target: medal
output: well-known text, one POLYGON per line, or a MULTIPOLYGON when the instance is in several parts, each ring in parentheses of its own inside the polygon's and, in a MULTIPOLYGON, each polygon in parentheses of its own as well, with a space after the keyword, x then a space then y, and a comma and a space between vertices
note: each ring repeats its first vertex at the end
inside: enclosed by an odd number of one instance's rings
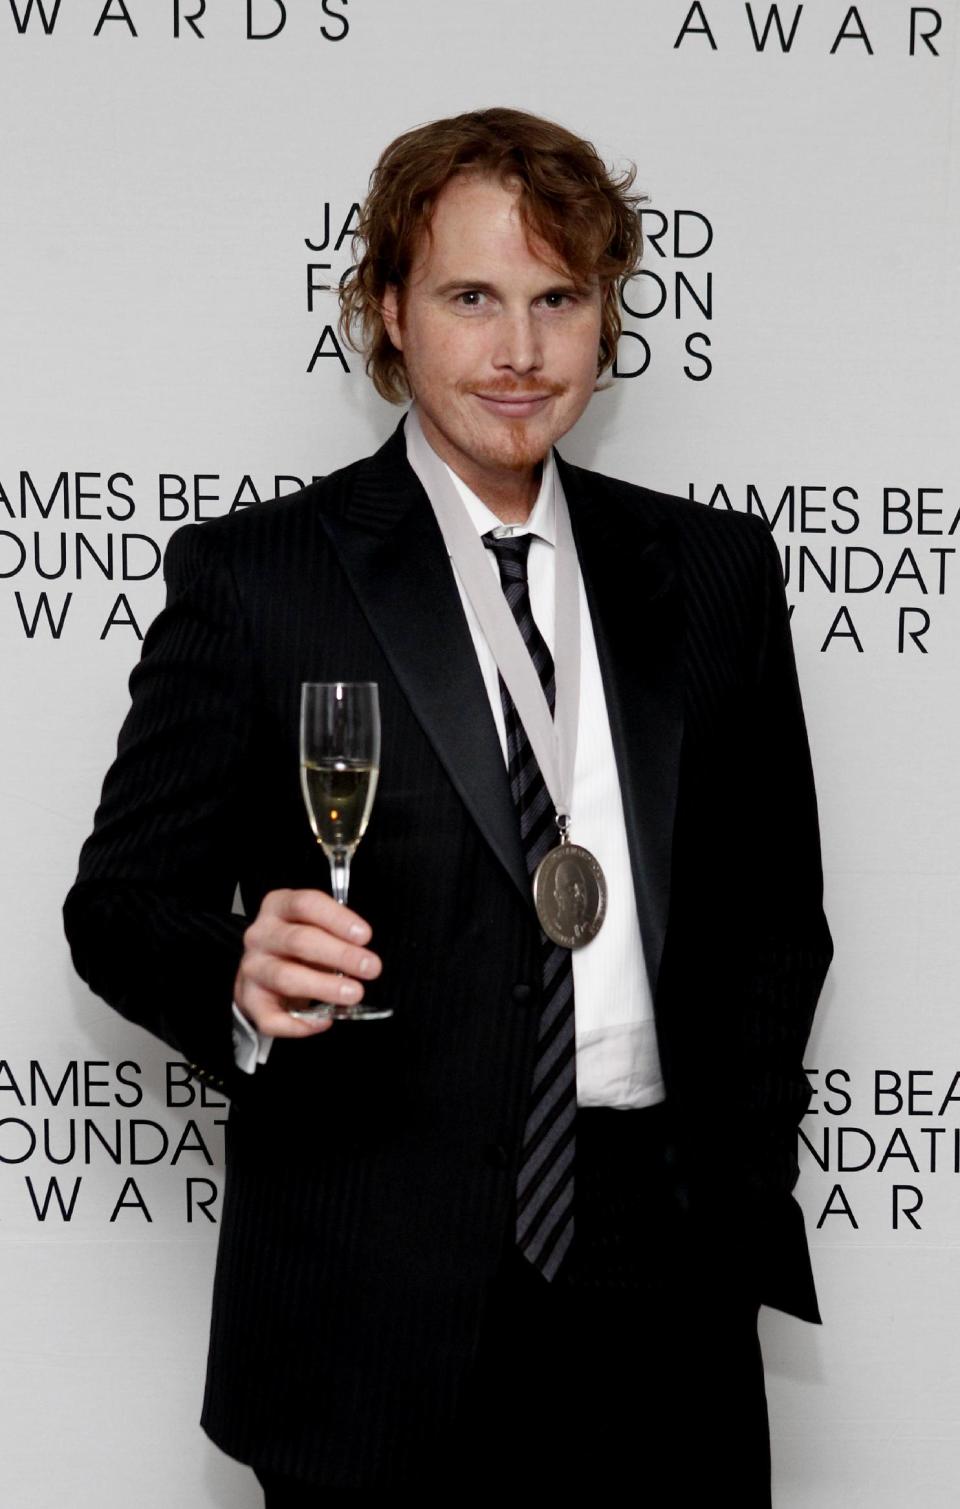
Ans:
POLYGON ((604 920, 607 902, 607 886, 601 866, 593 854, 584 847, 565 839, 549 851, 537 867, 533 881, 534 898, 537 914, 544 932, 556 944, 571 949, 583 947, 595 938, 604 920))

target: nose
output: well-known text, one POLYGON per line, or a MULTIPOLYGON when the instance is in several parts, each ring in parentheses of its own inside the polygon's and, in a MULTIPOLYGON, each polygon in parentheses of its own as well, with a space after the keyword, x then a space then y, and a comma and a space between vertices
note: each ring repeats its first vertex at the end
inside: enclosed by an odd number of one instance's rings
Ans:
POLYGON ((543 360, 540 332, 532 311, 528 308, 513 310, 505 310, 498 322, 497 341, 493 355, 494 366, 501 370, 511 370, 519 374, 527 374, 540 368, 543 360))

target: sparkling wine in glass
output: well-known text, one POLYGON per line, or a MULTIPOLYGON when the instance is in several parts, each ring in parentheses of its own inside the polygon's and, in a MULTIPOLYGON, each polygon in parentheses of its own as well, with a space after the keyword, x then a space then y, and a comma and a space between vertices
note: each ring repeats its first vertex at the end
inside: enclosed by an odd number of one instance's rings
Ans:
MULTIPOLYGON (((341 904, 347 903, 351 858, 367 827, 379 775, 380 749, 380 721, 377 683, 303 683, 301 689, 300 750, 301 788, 312 829, 329 862, 333 897, 341 904)), ((363 1001, 353 1004, 315 1002, 291 1014, 305 1020, 344 1020, 377 1019, 392 1015, 392 1007, 371 1005, 363 1001)))

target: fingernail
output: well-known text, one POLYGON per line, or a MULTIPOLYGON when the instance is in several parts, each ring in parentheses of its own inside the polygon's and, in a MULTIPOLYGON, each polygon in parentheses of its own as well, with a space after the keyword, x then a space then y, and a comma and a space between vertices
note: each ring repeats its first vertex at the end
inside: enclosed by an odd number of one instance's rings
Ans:
POLYGON ((339 994, 341 999, 345 1001, 355 1000, 359 997, 360 989, 359 985, 354 982, 343 982, 339 988, 339 994))
POLYGON ((350 925, 349 932, 350 937, 359 941, 363 941, 367 935, 367 929, 365 925, 361 923, 355 923, 350 925))

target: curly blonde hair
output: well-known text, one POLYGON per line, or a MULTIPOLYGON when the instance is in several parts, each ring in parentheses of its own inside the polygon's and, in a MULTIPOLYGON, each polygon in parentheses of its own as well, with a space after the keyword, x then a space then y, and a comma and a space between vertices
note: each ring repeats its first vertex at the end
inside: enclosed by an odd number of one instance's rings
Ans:
POLYGON ((643 248, 638 207, 648 196, 630 193, 637 170, 632 166, 618 176, 609 172, 593 145, 551 121, 511 108, 492 108, 432 122, 404 133, 386 148, 373 171, 352 246, 355 263, 340 285, 340 330, 347 345, 365 356, 365 367, 380 395, 397 404, 411 397, 402 353, 393 346, 382 319, 381 304, 388 285, 397 286, 402 300, 420 235, 428 227, 437 196, 454 176, 467 170, 519 185, 521 214, 526 228, 549 246, 578 282, 597 276, 601 286, 602 322, 598 358, 598 378, 614 361, 621 328, 620 281, 636 272, 643 248))

